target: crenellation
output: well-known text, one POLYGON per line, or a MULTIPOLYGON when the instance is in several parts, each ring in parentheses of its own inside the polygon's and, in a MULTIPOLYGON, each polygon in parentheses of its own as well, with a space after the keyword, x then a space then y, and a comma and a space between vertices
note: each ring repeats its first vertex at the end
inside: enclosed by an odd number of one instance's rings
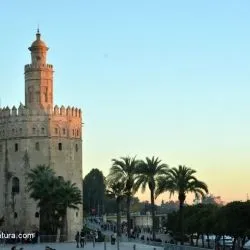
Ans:
POLYGON ((60 115, 65 116, 66 116, 66 110, 64 106, 62 105, 60 109, 60 115))
POLYGON ((12 114, 13 116, 17 116, 17 109, 14 105, 12 108, 12 114))
POLYGON ((34 69, 53 69, 53 65, 51 64, 26 64, 24 68, 26 72, 27 71, 34 69))

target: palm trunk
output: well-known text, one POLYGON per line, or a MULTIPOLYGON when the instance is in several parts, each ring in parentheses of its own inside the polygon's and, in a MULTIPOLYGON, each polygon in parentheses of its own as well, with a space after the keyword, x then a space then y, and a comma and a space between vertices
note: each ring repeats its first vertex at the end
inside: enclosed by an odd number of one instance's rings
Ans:
POLYGON ((120 212, 121 208, 120 210, 121 203, 121 199, 119 197, 116 199, 117 205, 117 236, 120 237, 121 235, 120 229, 121 227, 121 216, 120 212))
POLYGON ((203 249, 205 245, 204 242, 204 234, 202 232, 202 247, 203 249))
POLYGON ((207 235, 208 247, 209 249, 210 247, 210 238, 208 233, 207 235))
POLYGON ((155 205, 154 200, 155 202, 154 195, 154 189, 150 189, 151 199, 151 206, 152 222, 152 237, 154 242, 156 238, 156 234, 155 221, 155 205))
POLYGON ((126 202, 127 210, 127 228, 128 238, 132 237, 131 236, 130 233, 131 229, 131 225, 130 214, 130 208, 131 198, 129 194, 127 197, 127 204, 126 202))
POLYGON ((232 250, 235 250, 236 246, 236 241, 237 237, 235 235, 234 238, 233 243, 232 250))
POLYGON ((184 215, 183 208, 184 208, 185 194, 179 194, 179 225, 181 236, 181 245, 184 245, 184 217, 183 219, 184 215))
POLYGON ((192 232, 190 242, 191 246, 194 246, 193 235, 193 234, 192 232))
POLYGON ((66 227, 66 221, 67 219, 66 212, 62 215, 61 219, 60 234, 60 242, 64 242, 65 241, 65 237, 66 233, 65 235, 66 227))

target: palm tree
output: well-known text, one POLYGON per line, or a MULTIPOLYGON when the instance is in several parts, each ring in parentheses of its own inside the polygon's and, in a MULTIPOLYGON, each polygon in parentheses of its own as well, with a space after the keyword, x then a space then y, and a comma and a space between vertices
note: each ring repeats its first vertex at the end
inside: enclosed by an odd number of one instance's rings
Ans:
POLYGON ((67 229, 66 220, 67 208, 78 209, 77 205, 82 204, 82 197, 80 189, 73 184, 69 181, 65 181, 62 177, 56 177, 54 171, 48 166, 43 165, 39 165, 35 168, 30 170, 27 175, 28 181, 27 185, 27 189, 30 193, 30 197, 37 201, 40 209, 40 229, 44 230, 47 234, 56 235, 59 227, 61 230, 61 238, 67 229))
POLYGON ((194 175, 196 171, 192 169, 185 166, 180 166, 177 168, 173 168, 169 170, 165 176, 160 176, 158 179, 158 186, 156 192, 156 196, 164 192, 169 191, 170 193, 170 197, 176 193, 178 193, 179 205, 179 227, 181 235, 181 243, 183 246, 184 240, 184 230, 183 226, 184 224, 183 219, 184 221, 183 214, 183 209, 186 196, 188 192, 194 193, 197 198, 201 196, 204 197, 207 192, 208 194, 208 189, 207 185, 203 182, 198 180, 194 175))
POLYGON ((160 159, 153 157, 151 159, 147 157, 145 161, 140 161, 140 162, 137 167, 136 171, 137 175, 136 174, 135 190, 138 190, 140 186, 141 188, 142 186, 142 192, 145 192, 146 186, 148 185, 150 191, 151 203, 151 208, 152 220, 153 224, 152 226, 153 240, 155 240, 155 233, 156 229, 155 220, 155 191, 156 187, 157 179, 159 176, 166 175, 168 170, 168 166, 166 164, 162 164, 160 159))
POLYGON ((52 235, 56 234, 57 228, 58 227, 57 220, 58 219, 56 215, 55 206, 56 201, 53 197, 53 188, 55 188, 55 172, 48 166, 43 165, 39 165, 35 168, 30 170, 27 174, 28 183, 27 184, 27 191, 30 192, 30 197, 34 199, 34 200, 38 202, 37 206, 40 208, 40 231, 44 231, 52 235))
POLYGON ((130 237, 131 222, 130 217, 130 212, 131 200, 132 196, 136 191, 134 187, 135 175, 136 168, 139 162, 136 158, 136 157, 132 158, 128 157, 121 157, 120 160, 114 159, 112 159, 113 163, 112 168, 111 166, 110 172, 107 178, 109 180, 107 181, 116 182, 120 181, 124 183, 125 193, 126 193, 127 223, 127 229, 128 237, 130 237))
POLYGON ((55 191, 55 199, 59 201, 56 205, 56 209, 61 219, 61 224, 60 233, 61 233, 60 237, 60 241, 63 241, 63 236, 68 234, 67 233, 67 229, 68 231, 67 224, 67 208, 72 209, 79 210, 79 209, 78 205, 82 204, 82 197, 80 189, 79 189, 74 182, 73 185, 70 181, 66 181, 61 177, 57 177, 56 181, 57 185, 57 189, 55 191))
POLYGON ((124 198, 126 195, 125 191, 124 193, 125 187, 124 182, 118 181, 119 182, 115 182, 109 181, 108 183, 108 187, 106 191, 107 195, 108 196, 116 199, 117 211, 117 236, 121 236, 121 213, 120 215, 121 209, 121 203, 124 198))

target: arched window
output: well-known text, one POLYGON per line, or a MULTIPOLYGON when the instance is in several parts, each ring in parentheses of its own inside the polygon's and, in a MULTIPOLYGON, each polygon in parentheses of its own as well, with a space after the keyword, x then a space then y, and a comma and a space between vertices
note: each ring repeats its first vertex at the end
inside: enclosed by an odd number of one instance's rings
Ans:
POLYGON ((14 218, 17 218, 18 216, 19 215, 15 212, 14 214, 14 218))
POLYGON ((42 126, 41 131, 41 133, 44 134, 45 132, 45 130, 42 126))
POLYGON ((78 144, 76 144, 75 147, 75 151, 78 152, 78 144))
POLYGON ((58 143, 58 148, 61 152, 62 148, 62 143, 58 143))
POLYGON ((37 142, 36 141, 35 148, 38 152, 40 149, 40 147, 39 142, 37 142))
POLYGON ((16 194, 20 192, 20 186, 19 179, 17 177, 13 177, 12 182, 12 193, 15 193, 16 194))
POLYGON ((39 218, 39 212, 36 212, 35 215, 36 218, 39 218))

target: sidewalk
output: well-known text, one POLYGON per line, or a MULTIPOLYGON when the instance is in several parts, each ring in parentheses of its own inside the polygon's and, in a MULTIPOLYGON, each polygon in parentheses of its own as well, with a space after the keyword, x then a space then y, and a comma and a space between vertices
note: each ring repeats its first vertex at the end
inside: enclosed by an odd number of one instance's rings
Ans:
MULTIPOLYGON (((80 249, 89 250, 104 250, 104 243, 95 243, 95 247, 94 248, 92 243, 86 243, 88 244, 83 247, 85 248, 76 248, 76 244, 70 243, 53 243, 49 244, 45 244, 25 245, 16 245, 18 250, 21 246, 22 247, 26 250, 32 250, 30 249, 39 250, 44 250, 46 245, 57 250, 70 250, 77 249, 82 250, 80 249)), ((155 247, 147 245, 145 245, 137 243, 121 242, 120 245, 120 250, 133 250, 133 246, 136 245, 136 250, 155 250, 153 249, 159 250, 163 250, 163 247, 155 247)), ((113 245, 112 246, 110 242, 107 242, 106 246, 106 250, 117 250, 117 245, 113 245)), ((13 245, 7 245, 9 246, 1 247, 0 245, 0 250, 10 250, 13 245)))

